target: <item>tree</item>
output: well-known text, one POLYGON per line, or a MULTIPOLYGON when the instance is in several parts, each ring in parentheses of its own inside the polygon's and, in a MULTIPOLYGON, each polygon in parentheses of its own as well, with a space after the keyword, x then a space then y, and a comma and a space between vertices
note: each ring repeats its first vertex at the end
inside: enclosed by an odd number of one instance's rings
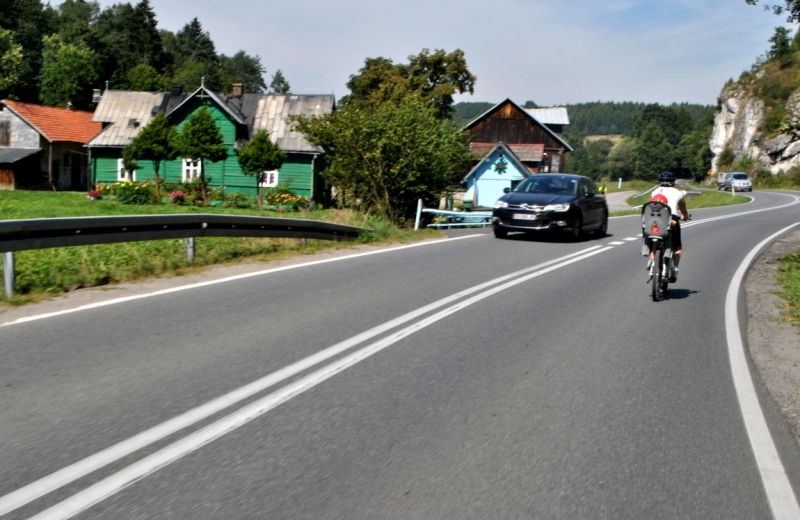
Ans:
POLYGON ((656 104, 648 104, 643 110, 634 120, 633 126, 630 132, 631 136, 637 138, 641 137, 645 128, 654 121, 672 146, 677 146, 684 135, 693 131, 695 127, 691 114, 687 110, 682 107, 667 107, 656 104))
POLYGON ((364 65, 358 74, 350 76, 347 86, 351 93, 340 101, 340 105, 355 104, 379 104, 389 100, 400 101, 412 93, 416 93, 436 108, 438 118, 447 119, 452 117, 453 94, 458 93, 473 93, 476 77, 469 72, 463 51, 457 49, 449 54, 442 50, 435 50, 432 54, 428 49, 424 49, 417 55, 410 55, 408 64, 394 64, 390 58, 367 58, 364 65))
POLYGON ((196 17, 176 33, 176 44, 179 57, 183 60, 189 60, 200 63, 209 63, 218 64, 218 59, 214 44, 210 37, 209 33, 204 31, 199 21, 196 17))
POLYGON ((168 87, 163 77, 150 65, 140 64, 128 71, 127 78, 130 89, 136 91, 150 91, 154 92, 165 91, 168 87))
MULTIPOLYGON (((774 14, 779 15, 786 13, 787 15, 787 22, 792 23, 796 23, 800 22, 800 0, 784 0, 784 5, 764 5, 765 10, 772 10, 774 14)), ((760 0, 745 0, 748 5, 757 5, 760 0)))
POLYGON ((14 33, 13 31, 0 28, 0 99, 8 98, 20 82, 23 69, 23 55, 22 46, 14 41, 14 33))
POLYGON ((329 166, 322 174, 330 183, 358 198, 366 209, 399 223, 414 214, 417 200, 421 198, 428 205, 437 205, 441 194, 452 181, 463 174, 472 160, 467 135, 452 122, 440 120, 436 107, 417 93, 398 101, 389 101, 362 107, 352 104, 324 116, 308 118, 301 116, 291 118, 295 128, 304 134, 309 141, 324 148, 328 155, 329 166))
POLYGON ((270 92, 276 94, 288 94, 290 91, 290 85, 283 75, 282 71, 279 69, 272 75, 272 80, 270 86, 270 92))
POLYGON ((202 198, 205 203, 206 194, 205 161, 217 162, 227 157, 227 148, 224 142, 223 136, 211 113, 205 106, 202 107, 192 115, 184 125, 178 137, 177 146, 179 153, 184 157, 200 160, 201 171, 200 175, 202 187, 202 198))
POLYGON ((262 93, 267 89, 263 76, 267 72, 262 65, 261 60, 259 56, 249 56, 245 52, 240 50, 232 58, 224 55, 220 56, 220 62, 222 70, 227 77, 224 85, 229 86, 235 82, 243 84, 244 92, 255 93, 262 93))
POLYGON ((10 94, 22 101, 36 103, 40 102, 39 89, 39 77, 41 72, 43 43, 43 37, 56 31, 57 27, 56 21, 57 13, 49 4, 44 5, 41 0, 0 0, 0 27, 14 32, 14 41, 22 46, 23 56, 19 79, 15 82, 15 86, 10 94))
POLYGON ((238 161, 244 174, 254 176, 256 180, 258 197, 258 209, 262 210, 262 202, 261 175, 265 172, 279 169, 286 158, 286 154, 274 143, 270 140, 269 133, 263 129, 255 134, 249 142, 238 150, 238 161))
POLYGON ((659 172, 672 169, 675 163, 675 153, 672 146, 656 121, 651 121, 644 129, 633 150, 634 172, 634 177, 644 180, 655 180, 659 172))
POLYGON ((533 101, 531 100, 527 100, 523 106, 523 108, 530 109, 532 109, 539 108, 537 104, 533 101))
POLYGON ((770 48, 767 52, 767 55, 770 60, 779 60, 789 55, 793 52, 791 37, 791 31, 785 27, 780 26, 775 28, 775 33, 768 41, 772 44, 770 48))
POLYGON ((153 164, 155 175, 156 197, 160 204, 161 200, 159 170, 162 161, 175 159, 178 154, 178 134, 164 113, 160 112, 136 135, 130 144, 132 155, 136 160, 150 160, 153 164))
POLYGON ((44 38, 43 60, 40 84, 40 93, 42 102, 47 105, 58 106, 65 106, 70 102, 78 108, 87 107, 91 100, 91 91, 93 82, 97 80, 96 63, 96 58, 94 53, 85 43, 65 44, 57 34, 44 38))

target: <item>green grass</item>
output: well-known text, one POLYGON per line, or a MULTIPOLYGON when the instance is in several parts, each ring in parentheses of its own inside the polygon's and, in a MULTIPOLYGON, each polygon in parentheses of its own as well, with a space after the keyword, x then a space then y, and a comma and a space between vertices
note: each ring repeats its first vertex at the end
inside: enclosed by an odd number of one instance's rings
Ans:
MULTIPOLYGON (((644 181, 640 180, 624 181, 621 188, 618 188, 619 182, 615 180, 613 181, 607 181, 606 186, 608 190, 608 193, 612 193, 626 191, 636 191, 640 193, 644 192, 654 187, 658 183, 655 181, 644 181)), ((594 184, 600 185, 603 181, 599 181, 594 184)))
MULTIPOLYGON (((705 191, 697 195, 685 198, 688 210, 732 205, 749 202, 750 198, 740 195, 732 195, 729 193, 705 191)), ((627 199, 628 204, 632 206, 637 206, 641 205, 649 200, 649 193, 645 196, 636 195, 627 199)))
POLYGON ((800 326, 800 249, 781 259, 778 271, 778 281, 783 288, 783 292, 780 296, 787 302, 784 315, 785 320, 796 326, 800 326))
MULTIPOLYGON (((0 305, 18 305, 47 298, 81 287, 91 287, 152 277, 198 272, 203 266, 240 261, 247 258, 256 261, 272 261, 296 255, 310 254, 326 249, 349 247, 354 243, 310 240, 304 245, 296 239, 208 237, 196 239, 195 260, 191 265, 186 261, 185 240, 167 240, 22 251, 15 253, 15 281, 17 294, 9 299, 0 298, 0 305)), ((111 200, 92 201, 83 194, 63 192, 0 191, 0 220, 85 216, 198 213, 234 214, 315 219, 371 229, 373 233, 365 234, 356 243, 382 243, 407 242, 442 236, 439 231, 426 229, 418 232, 402 230, 382 219, 347 210, 327 210, 283 213, 242 209, 163 205, 143 206, 123 205, 111 200)))

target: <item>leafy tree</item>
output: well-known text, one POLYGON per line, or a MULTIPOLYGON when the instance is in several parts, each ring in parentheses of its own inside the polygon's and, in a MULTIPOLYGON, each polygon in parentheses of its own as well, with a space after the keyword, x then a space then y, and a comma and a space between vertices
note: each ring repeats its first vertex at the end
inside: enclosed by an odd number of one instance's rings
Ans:
POLYGON ((261 174, 265 172, 279 169, 286 158, 286 154, 274 143, 270 139, 269 133, 263 130, 255 134, 249 142, 238 150, 238 161, 244 174, 254 176, 256 180, 258 196, 258 209, 262 210, 262 201, 261 174))
POLYGON ((439 118, 448 119, 452 117, 453 94, 458 93, 473 93, 476 77, 469 72, 463 51, 457 49, 449 54, 442 50, 435 50, 432 54, 428 49, 424 49, 417 55, 410 55, 408 64, 394 64, 390 58, 367 58, 364 65, 357 75, 351 75, 346 87, 352 92, 341 100, 340 105, 355 104, 379 104, 389 100, 398 101, 403 99, 411 93, 416 93, 435 107, 439 118))
POLYGON ((95 68, 96 60, 95 53, 84 43, 65 44, 57 34, 44 38, 43 62, 41 76, 41 99, 44 104, 63 107, 70 101, 78 108, 86 107, 91 99, 92 84, 97 78, 97 72, 95 68))
POLYGON ((633 126, 630 133, 631 137, 641 138, 645 128, 652 122, 656 123, 671 145, 674 146, 678 145, 683 135, 692 132, 695 126, 691 116, 688 111, 681 108, 670 107, 666 107, 656 104, 651 104, 646 106, 640 115, 635 118, 633 126))
POLYGON ((176 34, 176 49, 181 60, 190 60, 199 63, 209 63, 218 64, 218 59, 214 44, 208 32, 204 31, 199 20, 195 17, 176 34))
POLYGON ((530 109, 532 109, 539 108, 539 107, 534 101, 530 100, 529 100, 524 103, 523 108, 530 109))
POLYGON ((205 203, 206 194, 205 161, 217 162, 227 157, 227 148, 224 143, 223 136, 211 113, 206 107, 202 107, 192 115, 184 125, 178 137, 177 146, 179 153, 184 157, 200 160, 201 170, 202 198, 205 203))
POLYGON ((20 81, 23 69, 23 55, 22 46, 14 41, 14 33, 13 31, 0 28, 0 99, 4 99, 10 97, 20 81))
POLYGON ((633 179, 634 163, 634 151, 638 142, 635 138, 626 137, 610 150, 608 158, 609 164, 609 177, 613 179, 620 178, 631 180, 633 179))
POLYGON ((288 94, 290 91, 290 85, 283 75, 282 71, 279 68, 272 77, 272 80, 270 86, 270 92, 276 94, 288 94))
POLYGON ((161 200, 159 170, 162 161, 175 159, 178 154, 178 136, 177 132, 164 113, 160 112, 136 135, 130 144, 132 155, 136 160, 150 160, 153 164, 155 175, 156 197, 160 204, 161 200))
POLYGON ((183 63, 175 72, 172 78, 172 83, 182 85, 188 90, 194 90, 200 87, 202 83, 208 88, 214 91, 222 91, 224 86, 220 69, 216 64, 199 62, 188 60, 183 63))
POLYGON ((39 78, 42 63, 43 37, 52 34, 56 29, 57 12, 48 5, 44 5, 41 0, 0 0, 0 27, 14 32, 14 42, 22 46, 23 58, 19 78, 15 83, 14 89, 8 94, 22 101, 37 103, 39 99, 39 78))
POLYGON ((453 119, 461 126, 465 126, 476 118, 495 106, 495 103, 485 102, 461 102, 453 105, 453 119))
MULTIPOLYGON (((772 10, 776 15, 787 14, 787 22, 794 23, 800 22, 800 0, 784 0, 784 5, 777 4, 773 5, 764 5, 765 10, 772 10)), ((757 5, 760 0, 745 0, 746 3, 750 5, 757 5)))
POLYGON ((412 94, 401 100, 373 104, 363 107, 351 104, 324 116, 308 118, 297 116, 290 118, 311 143, 324 147, 328 155, 329 164, 323 175, 330 183, 358 198, 365 207, 395 222, 401 222, 414 214, 417 198, 429 205, 437 204, 441 194, 457 175, 462 175, 472 160, 467 137, 453 122, 440 120, 438 110, 419 94, 412 94))
POLYGON ((150 65, 140 64, 128 71, 127 77, 130 90, 141 91, 153 91, 151 92, 165 91, 168 87, 163 77, 150 65))
POLYGON ((57 31, 64 41, 68 43, 84 42, 91 46, 95 43, 91 39, 92 29, 91 25, 94 23, 100 11, 99 3, 95 2, 87 2, 83 0, 66 0, 58 6, 57 31))
POLYGON ((633 150, 634 176, 639 179, 646 180, 655 180, 659 172, 672 169, 675 162, 675 154, 674 149, 657 121, 652 120, 643 130, 633 150))
POLYGON ((241 50, 232 57, 228 57, 224 55, 220 56, 220 62, 222 70, 227 77, 224 85, 228 86, 235 82, 243 84, 244 92, 255 93, 262 93, 267 89, 263 76, 267 72, 262 65, 261 60, 259 56, 250 56, 241 50))

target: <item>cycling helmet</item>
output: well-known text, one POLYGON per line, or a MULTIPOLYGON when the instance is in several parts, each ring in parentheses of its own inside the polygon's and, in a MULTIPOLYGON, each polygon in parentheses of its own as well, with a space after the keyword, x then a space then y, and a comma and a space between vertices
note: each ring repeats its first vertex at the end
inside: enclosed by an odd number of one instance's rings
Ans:
POLYGON ((665 171, 658 174, 658 182, 662 185, 668 185, 672 186, 675 182, 675 175, 671 172, 665 171))
POLYGON ((663 204, 666 205, 668 204, 668 200, 664 195, 659 193, 659 194, 654 195, 651 199, 652 202, 658 202, 663 204))

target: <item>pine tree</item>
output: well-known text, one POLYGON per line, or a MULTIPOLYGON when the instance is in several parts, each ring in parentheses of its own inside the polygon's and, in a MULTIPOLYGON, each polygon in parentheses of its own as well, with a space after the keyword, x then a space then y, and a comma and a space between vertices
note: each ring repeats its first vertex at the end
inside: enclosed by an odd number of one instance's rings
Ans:
POLYGON ((288 82, 284 77, 281 70, 279 68, 272 77, 272 81, 270 85, 270 92, 276 94, 286 94, 290 92, 290 86, 288 82))
POLYGON ((202 187, 202 200, 206 201, 205 161, 217 162, 227 157, 227 148, 224 142, 223 136, 211 113, 206 107, 202 106, 199 110, 192 114, 180 133, 177 140, 179 153, 184 157, 200 160, 201 171, 200 175, 202 187))

